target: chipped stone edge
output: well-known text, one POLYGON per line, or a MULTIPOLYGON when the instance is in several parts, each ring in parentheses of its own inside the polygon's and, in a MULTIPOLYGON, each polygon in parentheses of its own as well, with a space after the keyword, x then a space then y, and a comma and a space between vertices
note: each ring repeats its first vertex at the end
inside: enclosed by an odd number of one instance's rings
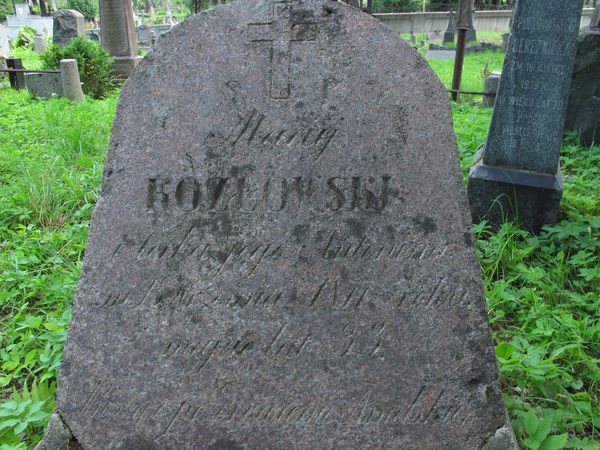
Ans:
POLYGON ((35 446, 34 450, 71 450, 82 449, 82 448, 61 416, 58 410, 52 414, 42 440, 35 446))
POLYGON ((508 413, 505 413, 505 422, 504 426, 496 430, 495 434, 489 438, 483 445, 481 450, 520 450, 516 437, 509 418, 508 413))

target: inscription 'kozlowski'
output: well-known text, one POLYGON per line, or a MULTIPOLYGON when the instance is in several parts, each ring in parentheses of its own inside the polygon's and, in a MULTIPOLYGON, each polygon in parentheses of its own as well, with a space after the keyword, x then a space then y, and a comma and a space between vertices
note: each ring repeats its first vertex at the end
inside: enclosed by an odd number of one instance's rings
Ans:
POLYGON ((175 211, 188 212, 196 210, 209 211, 223 211, 227 210, 244 212, 263 211, 296 211, 306 204, 312 209, 334 211, 348 210, 381 211, 388 205, 390 198, 390 176, 335 176, 326 178, 320 177, 297 177, 287 178, 275 176, 262 178, 254 177, 209 177, 205 179, 193 177, 175 178, 164 176, 153 177, 147 180, 147 209, 159 212, 175 211))

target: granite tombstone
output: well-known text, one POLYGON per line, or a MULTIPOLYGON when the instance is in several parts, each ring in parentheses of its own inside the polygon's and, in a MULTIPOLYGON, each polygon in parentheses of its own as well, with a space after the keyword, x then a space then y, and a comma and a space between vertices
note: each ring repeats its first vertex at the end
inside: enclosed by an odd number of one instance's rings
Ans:
POLYGON ((114 61, 113 70, 120 78, 125 79, 129 76, 137 64, 142 59, 137 54, 137 40, 133 14, 133 8, 131 0, 101 0, 99 11, 101 27, 100 37, 102 45, 108 53, 112 56, 114 61))
POLYGON ((469 42, 473 42, 477 41, 477 35, 476 30, 474 26, 474 16, 476 12, 474 8, 469 10, 468 19, 468 28, 466 37, 466 41, 469 42))
MULTIPOLYGON (((576 54, 574 64, 572 81, 565 123, 565 129, 579 133, 580 142, 587 147, 593 144, 600 145, 600 22, 598 17, 592 24, 589 29, 582 31, 578 37, 576 54)), ((596 9, 596 18, 600 13, 600 4, 596 9)))
POLYGON ((446 90, 419 54, 372 17, 343 3, 326 0, 282 1, 235 1, 191 17, 162 37, 125 84, 115 119, 100 198, 96 207, 61 370, 57 409, 83 449, 438 449, 515 449, 499 389, 498 374, 451 121, 446 90))
POLYGON ((477 222, 485 218, 493 224, 498 224, 507 219, 517 219, 523 227, 536 232, 545 224, 551 224, 557 220, 562 194, 562 180, 559 167, 560 150, 563 138, 564 123, 582 6, 579 0, 532 0, 517 2, 512 23, 512 32, 499 86, 487 142, 482 155, 478 155, 469 176, 469 196, 473 217, 477 222))
POLYGON ((53 16, 53 42, 62 47, 66 46, 74 37, 85 35, 85 25, 84 16, 79 11, 68 9, 63 9, 55 12, 53 16))
POLYGON ((452 9, 449 11, 448 24, 446 31, 444 32, 443 39, 443 43, 446 44, 454 44, 455 38, 455 14, 452 9))

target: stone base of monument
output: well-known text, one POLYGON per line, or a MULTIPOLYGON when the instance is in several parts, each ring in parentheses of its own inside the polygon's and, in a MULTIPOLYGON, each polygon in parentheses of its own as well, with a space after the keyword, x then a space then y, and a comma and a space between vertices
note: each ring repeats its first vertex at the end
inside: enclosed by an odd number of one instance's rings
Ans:
POLYGON ((543 225, 557 223, 563 187, 561 170, 555 175, 544 174, 528 171, 487 166, 480 160, 471 170, 469 174, 468 194, 473 222, 478 223, 485 220, 496 229, 505 221, 516 220, 521 227, 537 234, 543 225))
POLYGON ((113 69, 115 73, 119 79, 127 79, 132 72, 136 65, 142 60, 142 56, 129 56, 125 57, 113 57, 113 69))
POLYGON ((81 445, 76 440, 68 427, 58 413, 56 412, 52 414, 42 440, 37 444, 34 450, 82 450, 81 445))
POLYGON ((61 73, 25 73, 25 82, 28 90, 33 97, 47 98, 51 98, 55 96, 62 97, 63 93, 61 78, 61 73))

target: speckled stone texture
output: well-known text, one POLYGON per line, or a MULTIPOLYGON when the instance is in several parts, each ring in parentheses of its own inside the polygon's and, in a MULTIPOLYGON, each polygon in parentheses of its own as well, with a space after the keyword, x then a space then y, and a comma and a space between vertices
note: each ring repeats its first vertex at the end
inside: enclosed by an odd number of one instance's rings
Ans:
POLYGON ((62 47, 66 46, 74 38, 85 34, 85 23, 84 16, 78 11, 70 9, 63 9, 55 12, 53 16, 53 42, 62 47))
POLYGON ((476 162, 469 175, 469 198, 474 222, 486 220, 497 227, 503 220, 516 220, 523 227, 537 232, 541 225, 555 223, 558 217, 562 192, 562 180, 559 174, 559 160, 578 32, 581 18, 582 3, 575 0, 532 0, 516 2, 506 60, 503 68, 488 137, 483 154, 483 160, 476 162))
POLYGON ((26 86, 32 97, 52 98, 54 96, 62 96, 63 90, 62 91, 61 73, 26 73, 24 75, 26 86))
POLYGON ((473 449, 514 447, 499 389, 497 369, 453 133, 447 92, 422 58, 375 19, 343 3, 321 0, 281 2, 237 1, 194 16, 161 38, 125 84, 114 125, 101 194, 95 212, 60 375, 58 403, 62 417, 84 449, 473 449))

